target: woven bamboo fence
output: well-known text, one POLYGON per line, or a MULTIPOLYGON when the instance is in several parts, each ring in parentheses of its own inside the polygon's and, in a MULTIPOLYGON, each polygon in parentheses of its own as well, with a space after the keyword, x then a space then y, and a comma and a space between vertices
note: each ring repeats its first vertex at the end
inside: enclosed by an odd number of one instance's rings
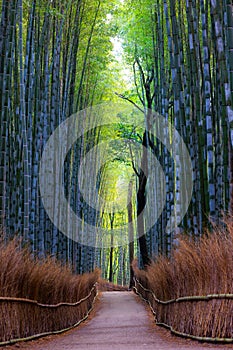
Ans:
POLYGON ((38 303, 37 301, 20 298, 4 297, 0 297, 0 346, 37 338, 48 335, 61 333, 75 327, 87 318, 92 308, 97 295, 97 288, 95 283, 87 296, 75 303, 65 303, 65 302, 54 305, 49 305, 38 303))
POLYGON ((141 298, 148 302, 155 317, 156 324, 170 329, 173 334, 184 337, 207 342, 229 343, 233 343, 233 294, 216 294, 204 296, 190 296, 164 301, 157 299, 153 292, 147 288, 144 287, 136 277, 134 290, 141 298))

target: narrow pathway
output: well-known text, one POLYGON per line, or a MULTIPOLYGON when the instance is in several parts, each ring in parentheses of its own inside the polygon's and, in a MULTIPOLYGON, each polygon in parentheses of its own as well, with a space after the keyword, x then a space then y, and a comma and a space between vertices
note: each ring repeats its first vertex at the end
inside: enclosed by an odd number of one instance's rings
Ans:
POLYGON ((168 331, 156 326, 153 320, 145 306, 133 292, 106 292, 102 294, 100 305, 97 308, 95 316, 84 325, 64 335, 41 341, 35 342, 31 342, 30 350, 139 350, 143 349, 150 350, 175 350, 186 349, 199 350, 210 349, 215 350, 233 348, 233 346, 216 345, 202 344, 172 336, 168 331))

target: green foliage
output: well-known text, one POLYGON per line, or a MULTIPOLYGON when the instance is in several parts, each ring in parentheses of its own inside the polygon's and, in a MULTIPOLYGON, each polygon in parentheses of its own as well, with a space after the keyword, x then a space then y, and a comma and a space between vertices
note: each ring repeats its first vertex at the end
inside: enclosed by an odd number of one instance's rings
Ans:
POLYGON ((125 52, 128 62, 132 62, 136 56, 142 60, 144 65, 149 66, 153 65, 153 18, 152 18, 154 6, 154 2, 150 0, 137 1, 126 0, 123 4, 122 11, 120 14, 118 21, 119 29, 120 34, 124 41, 124 48, 125 52))

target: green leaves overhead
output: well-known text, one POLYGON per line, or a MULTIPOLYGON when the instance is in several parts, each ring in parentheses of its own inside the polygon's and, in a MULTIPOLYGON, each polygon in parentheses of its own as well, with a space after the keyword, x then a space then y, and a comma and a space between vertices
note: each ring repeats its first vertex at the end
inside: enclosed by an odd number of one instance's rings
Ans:
POLYGON ((143 61, 143 64, 152 65, 153 63, 153 26, 154 6, 154 2, 150 0, 145 1, 124 1, 122 11, 120 18, 118 19, 119 23, 119 32, 124 41, 123 45, 128 61, 131 62, 136 56, 143 61))

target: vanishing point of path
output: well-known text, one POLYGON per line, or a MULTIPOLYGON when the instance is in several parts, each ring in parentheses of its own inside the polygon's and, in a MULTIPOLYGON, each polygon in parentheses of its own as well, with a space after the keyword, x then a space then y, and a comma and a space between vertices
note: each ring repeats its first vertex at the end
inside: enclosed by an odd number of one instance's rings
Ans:
MULTIPOLYGON (((139 350, 143 349, 148 350, 174 350, 186 349, 199 350, 210 349, 214 350, 225 349, 233 349, 232 345, 212 345, 195 342, 172 336, 169 331, 155 325, 148 309, 133 292, 104 292, 102 295, 94 316, 91 320, 74 330, 59 336, 54 336, 49 339, 43 339, 29 344, 25 344, 25 349, 36 350, 139 350)), ((21 348, 21 344, 18 344, 19 348, 21 348)))

